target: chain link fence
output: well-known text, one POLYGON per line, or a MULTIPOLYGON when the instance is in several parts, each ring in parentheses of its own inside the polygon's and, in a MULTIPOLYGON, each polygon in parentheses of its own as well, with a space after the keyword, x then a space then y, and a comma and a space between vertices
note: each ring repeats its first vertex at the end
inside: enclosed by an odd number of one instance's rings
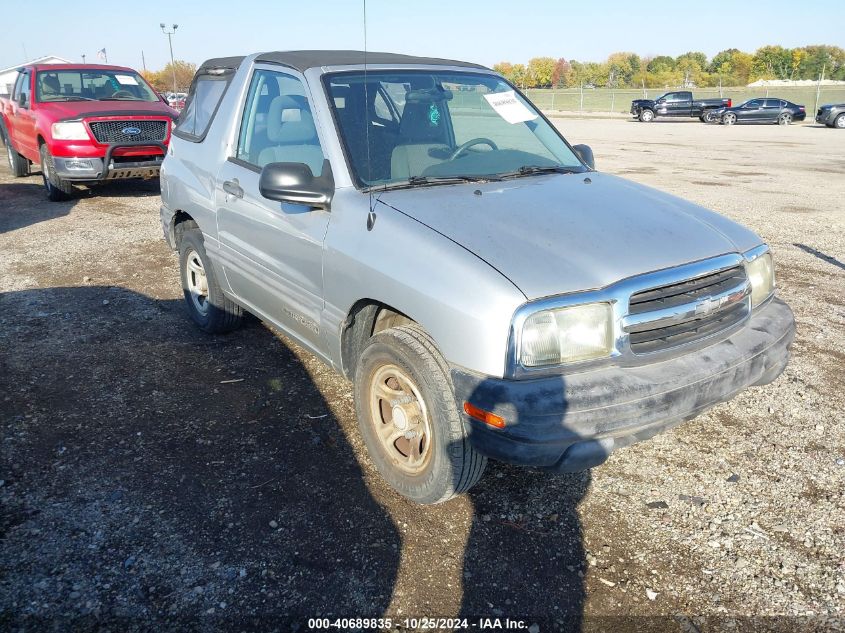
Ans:
MULTIPOLYGON (((534 104, 544 111, 560 111, 594 113, 629 113, 632 99, 655 98, 671 90, 664 89, 658 90, 596 88, 592 89, 566 88, 568 89, 528 89, 523 91, 534 104)), ((751 98, 771 97, 784 99, 805 107, 809 118, 815 116, 817 93, 816 87, 723 87, 720 94, 720 88, 704 88, 692 90, 694 98, 731 98, 735 106, 751 98)), ((818 106, 830 103, 845 103, 845 86, 829 86, 822 85, 818 95, 818 106)))

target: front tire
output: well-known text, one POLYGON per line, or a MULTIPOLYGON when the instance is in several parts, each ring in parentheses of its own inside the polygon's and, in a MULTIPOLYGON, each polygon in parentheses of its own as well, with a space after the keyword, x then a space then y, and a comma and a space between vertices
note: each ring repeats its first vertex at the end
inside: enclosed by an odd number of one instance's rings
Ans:
POLYGON ((732 113, 725 113, 722 118, 722 123, 729 126, 735 124, 737 120, 736 114, 732 113))
POLYGON ((845 129, 845 113, 843 113, 838 115, 834 121, 833 126, 838 129, 845 129))
POLYGON ((386 329, 376 334, 368 341, 361 354, 354 377, 355 408, 360 429, 370 457, 383 478, 400 494, 417 503, 432 504, 443 502, 470 489, 482 476, 488 460, 472 447, 457 407, 448 367, 429 335, 415 323, 386 329))
POLYGON ((71 196, 73 192, 73 188, 72 183, 59 177, 56 173, 53 158, 48 149, 47 144, 42 144, 40 148, 42 178, 48 199, 55 202, 68 200, 71 196))
POLYGON ((638 119, 642 122, 646 122, 646 123, 654 121, 654 112, 649 109, 644 109, 640 111, 638 119))
POLYGON ((180 270, 184 296, 191 319, 204 331, 215 334, 229 332, 239 327, 242 317, 242 308, 236 303, 225 296, 217 281, 213 267, 204 248, 202 233, 193 221, 190 226, 180 231, 179 247, 180 261, 180 270))

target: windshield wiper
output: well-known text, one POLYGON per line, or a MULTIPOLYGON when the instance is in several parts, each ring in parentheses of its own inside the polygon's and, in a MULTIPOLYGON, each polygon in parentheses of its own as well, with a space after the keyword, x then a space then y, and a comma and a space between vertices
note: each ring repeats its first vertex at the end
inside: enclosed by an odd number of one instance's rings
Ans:
POLYGON ((57 101, 76 101, 80 100, 91 101, 96 101, 97 99, 90 98, 81 96, 68 96, 46 97, 42 96, 41 100, 50 102, 57 101))
POLYGON ((461 175, 453 176, 412 176, 405 180, 398 181, 381 185, 373 185, 363 189, 364 192, 375 191, 385 191, 437 185, 458 184, 471 182, 476 183, 481 183, 502 180, 498 175, 483 176, 461 175))
POLYGON ((102 98, 98 100, 101 101, 111 101, 132 100, 143 100, 141 101, 145 100, 140 98, 134 97, 108 97, 106 98, 102 98))
POLYGON ((580 169, 576 167, 568 167, 559 165, 553 166, 523 166, 514 171, 497 174, 497 177, 501 179, 515 178, 534 175, 552 173, 570 174, 575 173, 580 173, 580 169))

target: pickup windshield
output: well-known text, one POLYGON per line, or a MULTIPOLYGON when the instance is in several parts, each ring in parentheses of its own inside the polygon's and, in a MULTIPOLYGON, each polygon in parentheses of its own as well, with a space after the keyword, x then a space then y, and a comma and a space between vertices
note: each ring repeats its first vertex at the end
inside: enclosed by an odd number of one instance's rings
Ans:
POLYGON ((347 156, 359 186, 365 188, 397 186, 421 186, 488 179, 522 177, 555 172, 581 172, 587 169, 555 129, 542 118, 534 107, 501 78, 489 74, 447 71, 380 71, 333 73, 326 78, 327 92, 347 156))
POLYGON ((38 71, 36 82, 37 100, 43 102, 90 100, 99 101, 119 100, 157 102, 159 98, 142 77, 133 71, 77 69, 38 71))

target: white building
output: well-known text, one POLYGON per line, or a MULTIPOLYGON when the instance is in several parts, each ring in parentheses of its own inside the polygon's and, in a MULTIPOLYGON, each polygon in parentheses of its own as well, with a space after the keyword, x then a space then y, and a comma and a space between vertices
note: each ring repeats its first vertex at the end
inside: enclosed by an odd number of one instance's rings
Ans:
POLYGON ((0 96, 6 96, 10 95, 17 77, 17 69, 25 65, 32 64, 62 64, 71 63, 71 61, 57 56, 48 55, 4 69, 0 69, 0 96))

